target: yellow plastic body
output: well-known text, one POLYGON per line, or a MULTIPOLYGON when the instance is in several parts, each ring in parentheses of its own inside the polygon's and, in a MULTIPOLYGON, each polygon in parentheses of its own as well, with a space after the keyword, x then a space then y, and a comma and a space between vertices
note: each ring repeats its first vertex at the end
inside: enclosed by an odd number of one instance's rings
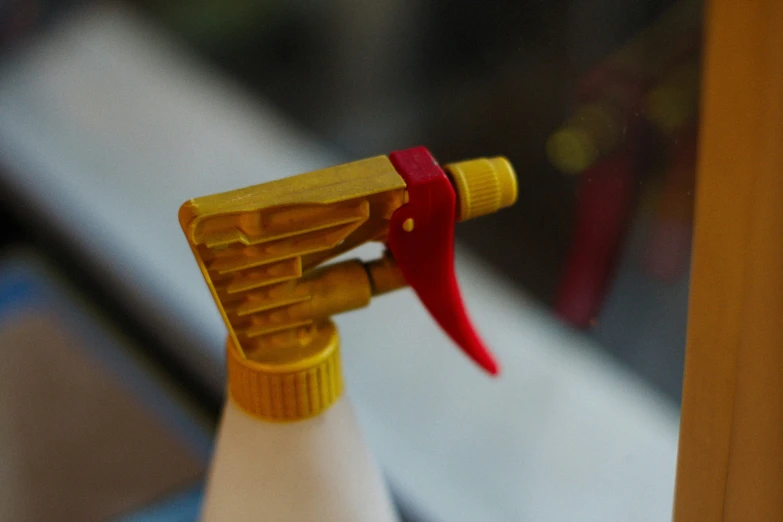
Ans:
POLYGON ((229 331, 228 350, 229 388, 233 399, 247 412, 269 420, 293 420, 318 414, 340 395, 342 383, 337 356, 337 333, 329 318, 332 314, 368 305, 372 291, 368 273, 358 261, 312 270, 316 266, 368 240, 384 240, 390 216, 402 204, 405 184, 386 157, 380 156, 226 193, 191 200, 182 206, 178 218, 229 331))
MULTIPOLYGON (((367 241, 386 241, 390 217, 406 200, 405 183, 386 156, 379 156, 238 190, 187 201, 179 210, 180 223, 229 331, 227 349, 230 396, 243 410, 259 418, 277 421, 299 420, 316 415, 334 403, 342 392, 338 335, 330 316, 369 305, 372 296, 406 286, 401 272, 390 255, 366 264, 356 260, 323 266, 319 265, 367 241)), ((459 212, 463 219, 493 212, 516 201, 516 178, 509 162, 501 157, 446 165, 459 194, 459 212)), ((414 222, 402 224, 413 228, 414 222)))

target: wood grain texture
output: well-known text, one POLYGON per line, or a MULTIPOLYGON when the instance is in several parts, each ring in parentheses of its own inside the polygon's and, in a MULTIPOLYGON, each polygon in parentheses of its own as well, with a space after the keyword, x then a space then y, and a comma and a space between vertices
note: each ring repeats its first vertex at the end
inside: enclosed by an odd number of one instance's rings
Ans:
POLYGON ((674 514, 674 522, 765 521, 783 520, 783 3, 778 0, 714 0, 708 4, 706 55, 702 100, 702 113, 688 335, 674 514))

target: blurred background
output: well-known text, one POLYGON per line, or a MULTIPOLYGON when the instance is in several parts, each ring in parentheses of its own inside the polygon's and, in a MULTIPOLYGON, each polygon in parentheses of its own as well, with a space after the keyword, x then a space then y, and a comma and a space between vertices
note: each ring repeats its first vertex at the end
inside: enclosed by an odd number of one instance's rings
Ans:
MULTIPOLYGON (((587 369, 566 369, 552 361, 545 374, 573 382, 570 370, 595 380, 622 378, 621 393, 642 397, 639 403, 617 405, 602 395, 588 399, 611 417, 589 417, 606 432, 625 433, 616 419, 641 416, 657 441, 622 435, 628 446, 665 456, 654 472, 646 461, 633 464, 636 474, 658 480, 656 492, 671 489, 684 351, 701 56, 702 4, 695 0, 406 1, 398 0, 314 2, 230 0, 103 2, 11 0, 0 5, 0 235, 3 268, 0 272, 0 327, 0 347, 9 352, 60 343, 94 347, 80 353, 88 362, 106 352, 124 354, 110 365, 77 364, 73 379, 118 383, 117 399, 135 403, 150 425, 131 437, 142 456, 187 437, 191 450, 172 465, 183 473, 163 478, 151 463, 134 473, 137 493, 92 495, 96 510, 72 511, 63 521, 152 516, 150 504, 181 521, 193 516, 183 505, 196 502, 222 389, 220 325, 210 306, 177 228, 175 212, 184 199, 421 144, 443 163, 479 156, 506 155, 519 178, 519 201, 510 210, 459 225, 457 236, 469 286, 488 285, 511 295, 509 319, 550 331, 530 350, 561 350, 587 369), (43 315, 54 323, 98 325, 45 337, 59 329, 37 323, 43 315), (75 377, 89 368, 103 377, 75 377), (193 269, 179 280, 179 263, 193 269), (62 319, 76 309, 83 319, 62 319), (42 338, 34 343, 20 327, 42 338)), ((389 471, 402 511, 413 520, 455 520, 431 498, 448 495, 407 485, 411 471, 389 471)), ((669 513, 671 498, 645 498, 634 490, 615 511, 593 507, 603 520, 626 520, 623 510, 654 503, 658 512, 669 513)), ((42 519, 32 504, 18 504, 5 520, 42 519)), ((42 366, 19 356, 20 370, 6 366, 6 375, 39 374, 42 366)), ((524 520, 531 512, 509 510, 473 520, 524 520)), ((116 476, 114 457, 107 451, 94 472, 116 476)), ((347 369, 361 376, 376 371, 371 356, 347 369)), ((67 386, 40 399, 77 394, 78 387, 67 386)), ((391 449, 377 449, 383 464, 401 457, 391 449)), ((17 481, 31 469, 18 458, 20 471, 0 480, 17 481)), ((53 427, 42 448, 62 443, 53 427)), ((85 416, 115 424, 110 411, 85 416)), ((378 407, 371 398, 359 403, 360 414, 378 407)), ((582 492, 574 483, 559 492, 568 496, 582 492)), ((37 420, 15 423, 41 432, 37 420)), ((535 520, 560 520, 556 514, 545 512, 535 520)), ((5 415, 20 414, 9 398, 5 415)), ((504 496, 496 504, 509 507, 516 501, 504 496)), ((520 411, 519 423, 536 422, 520 411)), ((523 332, 508 342, 525 344, 523 332)), ((25 397, 16 386, 5 393, 25 397)), ((602 450, 580 446, 576 453, 602 450)), ((536 386, 552 386, 549 376, 536 386)))

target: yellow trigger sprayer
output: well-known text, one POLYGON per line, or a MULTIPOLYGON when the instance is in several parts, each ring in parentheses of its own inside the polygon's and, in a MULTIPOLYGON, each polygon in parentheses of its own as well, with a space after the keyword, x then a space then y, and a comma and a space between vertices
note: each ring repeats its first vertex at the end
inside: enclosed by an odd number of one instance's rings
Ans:
POLYGON ((410 285, 436 321, 466 354, 489 373, 496 374, 499 368, 468 319, 455 278, 453 241, 455 222, 490 213, 514 203, 518 190, 512 166, 504 158, 478 159, 446 165, 443 170, 425 148, 418 147, 186 202, 179 211, 180 223, 228 329, 227 353, 228 393, 210 472, 202 517, 209 521, 298 521, 380 522, 397 520, 379 472, 365 446, 348 402, 344 400, 337 330, 330 316, 369 305, 371 297, 410 285), (385 255, 376 261, 324 263, 370 240, 387 244, 385 255))

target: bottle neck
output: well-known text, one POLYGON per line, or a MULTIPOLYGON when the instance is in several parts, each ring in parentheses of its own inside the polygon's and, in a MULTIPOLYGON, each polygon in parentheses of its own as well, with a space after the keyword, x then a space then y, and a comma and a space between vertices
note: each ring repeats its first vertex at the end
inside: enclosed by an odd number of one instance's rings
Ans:
POLYGON ((227 361, 229 393, 236 405, 250 415, 263 420, 277 422, 292 422, 317 416, 334 404, 342 396, 343 386, 339 349, 339 337, 336 327, 330 320, 314 327, 313 335, 296 348, 296 355, 284 360, 267 361, 247 358, 236 347, 230 335, 227 344, 227 361))

